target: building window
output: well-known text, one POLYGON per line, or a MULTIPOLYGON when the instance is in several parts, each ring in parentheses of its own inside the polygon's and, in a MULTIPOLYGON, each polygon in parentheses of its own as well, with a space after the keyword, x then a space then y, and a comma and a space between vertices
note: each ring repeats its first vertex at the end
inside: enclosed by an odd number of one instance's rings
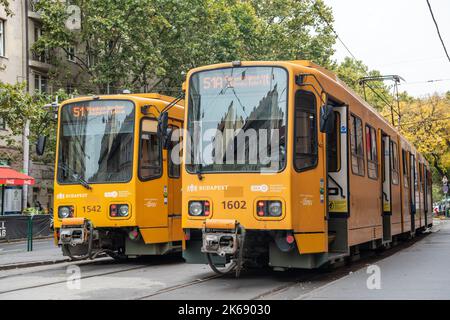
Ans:
POLYGON ((0 130, 6 130, 6 123, 4 119, 0 117, 0 130))
POLYGON ((72 84, 67 84, 66 87, 66 93, 68 94, 72 94, 76 91, 75 90, 72 84))
POLYGON ((35 85, 35 91, 37 91, 40 93, 48 93, 48 78, 45 76, 40 74, 36 74, 34 75, 35 85))
MULTIPOLYGON (((44 52, 36 53, 38 52, 33 52, 32 57, 33 55, 33 60, 35 60, 44 63, 49 63, 49 52, 48 50, 44 50, 44 52)), ((36 43, 43 34, 42 28, 40 26, 36 26, 34 29, 34 40, 36 43)))
POLYGON ((70 46, 72 47, 67 48, 67 60, 73 62, 75 62, 75 57, 76 53, 75 46, 70 46))
POLYGON ((397 143, 393 142, 395 141, 390 141, 390 150, 391 158, 390 156, 391 164, 390 162, 391 172, 391 176, 392 184, 397 185, 398 185, 399 181, 399 171, 398 154, 397 143))
POLYGON ((365 175, 364 160, 363 136, 362 123, 361 119, 356 116, 352 114, 350 118, 350 133, 351 151, 352 173, 358 175, 363 176, 365 175))
POLYGON ((372 127, 368 125, 366 125, 366 148, 367 160, 368 174, 369 178, 376 179, 378 178, 378 164, 377 147, 377 143, 376 130, 372 127))
POLYGON ((0 20, 0 56, 5 56, 5 21, 1 19, 0 20))
POLYGON ((312 93, 300 90, 296 92, 295 99, 295 113, 294 136, 294 148, 295 152, 294 157, 294 166, 297 171, 301 171, 306 169, 316 167, 318 158, 317 141, 316 97, 312 93))

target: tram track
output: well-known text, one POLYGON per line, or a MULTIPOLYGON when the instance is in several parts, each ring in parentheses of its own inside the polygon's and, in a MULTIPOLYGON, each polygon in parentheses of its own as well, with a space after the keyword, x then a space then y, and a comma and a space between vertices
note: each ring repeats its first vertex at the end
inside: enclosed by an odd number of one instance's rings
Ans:
MULTIPOLYGON (((192 276, 177 283, 166 283, 170 286, 159 288, 154 288, 149 292, 144 288, 135 287, 144 291, 131 298, 138 300, 166 298, 179 297, 186 293, 185 287, 192 291, 194 297, 196 292, 204 292, 204 290, 214 290, 224 285, 224 281, 230 280, 231 287, 240 287, 245 280, 252 285, 258 286, 265 283, 264 279, 271 280, 275 279, 275 283, 252 293, 245 299, 253 300, 276 299, 280 298, 284 299, 288 296, 294 296, 296 292, 300 291, 304 294, 323 286, 330 282, 339 279, 368 265, 373 264, 411 246, 428 236, 420 235, 409 241, 401 242, 390 249, 375 253, 373 251, 362 253, 359 260, 346 263, 338 267, 325 270, 307 270, 299 271, 292 270, 281 273, 265 270, 247 270, 242 274, 241 279, 232 279, 232 275, 223 275, 201 272, 193 270, 192 276), (196 278, 196 274, 201 277, 196 278)), ((74 264, 82 268, 89 267, 80 275, 80 280, 105 277, 116 274, 129 272, 133 274, 135 270, 151 270, 152 267, 173 264, 174 260, 160 259, 154 260, 150 263, 135 265, 126 264, 122 267, 113 260, 99 260, 71 262, 63 264, 63 268, 74 264), (110 267, 118 269, 98 273, 96 268, 92 269, 92 266, 101 268, 110 267), (81 275, 86 272, 96 272, 89 274, 81 275)), ((64 284, 68 280, 62 279, 0 291, 0 296, 41 288, 45 288, 53 285, 64 284)), ((1 276, 0 280, 7 279, 11 277, 29 276, 41 272, 46 273, 63 269, 59 267, 39 269, 31 268, 19 274, 1 276)), ((184 268, 186 264, 180 263, 180 268, 184 268)), ((176 267, 177 271, 183 270, 176 267)), ((176 262, 182 262, 178 258, 176 262)))
POLYGON ((219 275, 215 274, 214 275, 198 279, 188 282, 181 284, 168 287, 157 291, 157 292, 147 295, 136 298, 134 299, 137 300, 142 300, 173 291, 191 286, 205 283, 205 282, 213 280, 219 278, 223 277, 223 275, 219 275))
MULTIPOLYGON (((45 287, 58 284, 67 283, 67 279, 63 280, 56 281, 40 284, 18 288, 2 291, 0 291, 0 295, 21 291, 45 287)), ((143 265, 135 267, 120 270, 116 270, 107 272, 85 276, 80 276, 80 280, 98 277, 106 276, 114 274, 142 269, 152 267, 147 265, 142 266, 143 265)))

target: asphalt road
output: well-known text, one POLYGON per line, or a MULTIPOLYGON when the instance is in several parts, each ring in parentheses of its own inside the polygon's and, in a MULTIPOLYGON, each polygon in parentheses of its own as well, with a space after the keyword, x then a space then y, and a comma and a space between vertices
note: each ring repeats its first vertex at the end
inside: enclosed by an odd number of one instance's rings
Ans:
MULTIPOLYGON (((450 281, 445 272, 450 264, 450 220, 440 224, 432 234, 419 236, 414 240, 378 254, 372 254, 348 265, 329 271, 316 270, 310 271, 300 270, 284 272, 277 272, 269 270, 252 270, 244 272, 238 280, 231 276, 218 277, 205 265, 186 265, 179 256, 154 257, 120 263, 108 258, 93 261, 75 262, 66 262, 53 265, 11 270, 0 271, 0 300, 15 299, 196 299, 200 300, 219 299, 353 299, 430 298, 450 298, 450 281), (379 284, 381 289, 367 287, 367 280, 374 275, 367 273, 368 268, 379 268, 380 274, 379 281, 370 281, 369 286, 375 288, 379 284)), ((10 250, 16 250, 11 245, 10 250)))
POLYGON ((316 290, 298 297, 300 299, 385 299, 450 299, 450 278, 448 274, 450 263, 450 221, 442 221, 437 231, 412 246, 374 264, 370 269, 363 268, 316 290), (379 275, 378 279, 374 278, 379 275))

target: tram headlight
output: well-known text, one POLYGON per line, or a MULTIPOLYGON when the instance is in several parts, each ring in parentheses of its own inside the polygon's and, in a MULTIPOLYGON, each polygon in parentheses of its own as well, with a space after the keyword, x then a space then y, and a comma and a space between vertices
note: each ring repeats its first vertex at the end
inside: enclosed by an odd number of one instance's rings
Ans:
POLYGON ((58 208, 58 217, 61 219, 72 217, 73 217, 73 214, 74 210, 73 206, 62 206, 58 208))
POLYGON ((119 216, 123 217, 128 216, 129 212, 129 206, 125 204, 126 205, 121 205, 119 208, 119 216))
POLYGON ((189 205, 189 214, 192 216, 201 216, 203 213, 203 203, 199 201, 191 201, 189 205))
POLYGON ((130 210, 129 205, 127 204, 113 204, 111 205, 110 206, 110 211, 109 213, 111 217, 116 217, 121 218, 129 216, 130 210))
POLYGON ((269 215, 273 217, 277 217, 281 216, 282 212, 282 206, 280 201, 270 201, 268 207, 268 211, 269 215))
POLYGON ((282 205, 281 201, 277 201, 269 200, 265 201, 260 199, 257 203, 257 209, 256 207, 257 212, 256 212, 259 217, 280 217, 282 214, 282 205))

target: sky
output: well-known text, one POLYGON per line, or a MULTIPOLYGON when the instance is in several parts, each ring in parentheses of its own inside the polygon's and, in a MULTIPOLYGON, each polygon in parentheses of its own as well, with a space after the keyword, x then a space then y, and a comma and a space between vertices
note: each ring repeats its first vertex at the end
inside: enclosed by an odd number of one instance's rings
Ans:
MULTIPOLYGON (((384 75, 397 74, 407 81, 399 86, 399 90, 406 91, 411 95, 421 97, 427 96, 435 92, 442 93, 450 90, 450 61, 447 59, 428 8, 426 0, 323 0, 332 9, 335 21, 334 27, 338 35, 356 58, 363 61, 370 69, 378 70, 384 75), (445 79, 447 80, 429 83, 425 81, 445 79)), ((429 0, 447 50, 450 55, 450 0, 429 0)), ((339 62, 350 55, 338 39, 334 47, 336 51, 333 58, 339 62)))

